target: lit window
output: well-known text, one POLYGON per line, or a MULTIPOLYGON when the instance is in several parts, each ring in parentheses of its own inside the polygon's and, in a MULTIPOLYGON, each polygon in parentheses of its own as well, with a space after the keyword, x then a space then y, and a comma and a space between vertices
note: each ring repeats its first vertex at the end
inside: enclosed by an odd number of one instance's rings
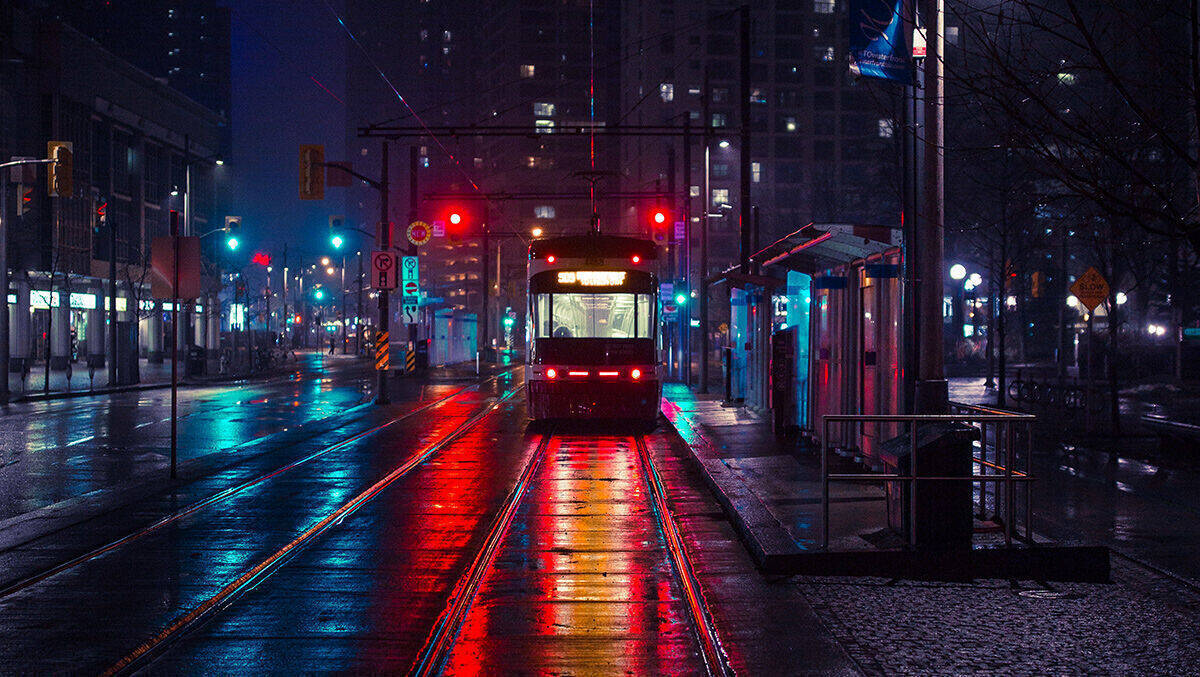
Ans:
POLYGON ((421 162, 421 166, 427 169, 430 165, 430 159, 427 157, 422 157, 420 158, 421 162))
POLYGON ((443 55, 448 55, 450 51, 450 49, 447 45, 447 47, 443 47, 442 50, 443 55))
POLYGON ((766 104, 766 98, 761 89, 757 88, 751 89, 750 100, 751 103, 762 104, 766 104))
POLYGON ((761 162, 751 162, 751 179, 753 183, 761 183, 761 162))
POLYGON ((535 121, 535 129, 536 133, 552 133, 555 123, 553 120, 539 119, 535 121))
POLYGON ((539 206, 535 206, 534 212, 536 218, 543 218, 548 219, 555 218, 555 206, 541 205, 539 206))
POLYGON ((890 119, 878 119, 878 136, 881 138, 894 138, 894 121, 890 119))
POLYGON ((796 132, 798 127, 795 117, 785 117, 785 130, 788 132, 796 132))
POLYGON ((555 116, 555 107, 554 103, 538 102, 534 104, 534 115, 539 116, 555 116))
POLYGON ((520 66, 520 74, 522 78, 533 78, 536 72, 535 65, 529 64, 525 64, 520 66))
POLYGON ((834 47, 830 46, 826 47, 822 55, 822 62, 830 62, 834 61, 834 47))
POLYGON ((669 102, 673 101, 674 95, 674 88, 673 83, 660 83, 660 96, 664 102, 669 102))
POLYGON ((713 113, 711 127, 722 127, 726 126, 726 114, 722 113, 713 113))
POLYGON ((423 28, 420 32, 420 40, 425 42, 428 38, 428 34, 429 34, 428 30, 424 29, 423 28))
POLYGON ((946 41, 950 44, 957 45, 959 36, 959 26, 946 26, 946 41))
POLYGON ((1076 80, 1075 74, 1068 72, 1061 72, 1057 74, 1059 82, 1064 85, 1070 86, 1075 84, 1076 80))
POLYGON ((450 41, 451 39, 451 32, 447 30, 443 32, 443 40, 446 41, 450 41))
POLYGON ((699 197, 701 193, 700 185, 692 185, 689 192, 691 197, 699 197))
POLYGON ((836 6, 836 0, 814 0, 814 12, 820 14, 831 14, 835 12, 836 6))
POLYGON ((712 191, 712 207, 718 207, 722 205, 729 205, 730 191, 728 188, 714 188, 712 191))
POLYGON ((698 96, 702 93, 699 87, 688 87, 688 94, 694 96, 698 96))

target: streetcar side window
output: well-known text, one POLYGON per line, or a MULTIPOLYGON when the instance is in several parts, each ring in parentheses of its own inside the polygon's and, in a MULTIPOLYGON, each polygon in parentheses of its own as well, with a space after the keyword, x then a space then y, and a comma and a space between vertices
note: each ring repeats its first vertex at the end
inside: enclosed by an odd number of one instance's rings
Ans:
POLYGON ((637 306, 636 313, 637 319, 636 336, 644 338, 650 338, 654 336, 651 327, 655 326, 653 319, 653 315, 655 308, 652 295, 648 294, 637 294, 637 306))

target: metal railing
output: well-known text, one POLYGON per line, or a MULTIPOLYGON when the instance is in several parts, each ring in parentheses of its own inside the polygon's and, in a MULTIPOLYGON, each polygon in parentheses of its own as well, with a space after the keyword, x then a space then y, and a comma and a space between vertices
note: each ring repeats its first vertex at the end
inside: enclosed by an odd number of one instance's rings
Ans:
MULTIPOLYGON (((992 503, 995 515, 1002 515, 1006 548, 1011 546, 1017 517, 1017 485, 1025 484, 1024 538, 1028 542, 1032 540, 1032 426, 1036 416, 951 402, 951 413, 942 415, 823 415, 821 444, 822 510, 823 527, 822 548, 828 550, 830 531, 830 483, 835 482, 855 482, 866 483, 899 482, 908 484, 908 545, 915 546, 917 542, 917 507, 918 485, 922 482, 970 482, 978 485, 978 516, 986 517, 988 486, 992 485, 992 503), (831 424, 841 424, 842 440, 852 440, 854 433, 867 424, 907 424, 909 441, 908 473, 891 472, 829 473, 829 457, 831 424), (929 476, 917 474, 917 432, 919 424, 938 423, 967 423, 979 429, 978 446, 972 456, 973 473, 962 476, 929 476), (1016 470, 1019 431, 1024 435, 1024 470, 1016 470)), ((836 445, 847 449, 853 445, 844 444, 836 445)))

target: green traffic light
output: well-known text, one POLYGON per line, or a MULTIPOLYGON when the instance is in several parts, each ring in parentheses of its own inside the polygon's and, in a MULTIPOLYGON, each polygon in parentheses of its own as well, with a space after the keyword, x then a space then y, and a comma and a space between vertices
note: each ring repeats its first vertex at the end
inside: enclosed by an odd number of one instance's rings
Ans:
POLYGON ((231 250, 237 250, 240 245, 239 240, 235 237, 230 237, 228 238, 226 243, 228 248, 231 250))
POLYGON ((331 236, 331 242, 332 246, 336 249, 340 249, 344 244, 344 240, 342 236, 338 235, 331 236))
POLYGON ((504 317, 504 323, 506 327, 512 327, 514 324, 514 319, 510 317, 506 317, 505 319, 504 317))
POLYGON ((686 294, 680 293, 675 296, 676 305, 682 306, 686 304, 687 298, 688 298, 686 294))
POLYGON ((322 300, 324 297, 324 291, 319 289, 314 292, 314 298, 317 300, 322 300))

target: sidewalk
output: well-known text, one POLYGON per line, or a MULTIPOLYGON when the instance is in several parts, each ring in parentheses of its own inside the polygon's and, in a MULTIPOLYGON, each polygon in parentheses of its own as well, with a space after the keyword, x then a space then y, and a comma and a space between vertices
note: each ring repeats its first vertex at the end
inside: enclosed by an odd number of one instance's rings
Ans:
MULTIPOLYGON (((109 380, 107 368, 96 369, 94 374, 90 374, 86 364, 82 361, 72 365, 69 381, 66 371, 50 370, 49 387, 48 392, 52 395, 70 392, 74 393, 109 389, 109 380)), ((13 400, 28 396, 40 396, 47 392, 44 363, 38 363, 31 368, 23 384, 20 374, 9 374, 9 387, 13 400)), ((122 388, 166 386, 170 384, 171 362, 169 358, 158 364, 152 364, 145 358, 139 360, 140 383, 122 388)), ((181 381, 184 367, 181 359, 180 368, 181 381)))
MULTIPOLYGON (((1200 627, 1200 590, 1180 579, 1115 556, 1107 582, 1048 583, 1033 577, 987 577, 951 582, 937 582, 904 575, 871 576, 830 573, 767 579, 804 598, 827 631, 866 674, 1193 674, 1200 658, 1200 646, 1193 640, 1200 627)), ((718 396, 698 395, 675 383, 664 386, 664 412, 682 437, 730 521, 764 573, 788 573, 762 566, 763 554, 811 553, 820 546, 819 465, 815 456, 779 445, 771 434, 770 421, 744 409, 723 407, 718 396)), ((868 514, 882 505, 882 497, 864 490, 857 494, 834 493, 834 513, 850 513, 832 521, 833 543, 847 544, 868 514)))

